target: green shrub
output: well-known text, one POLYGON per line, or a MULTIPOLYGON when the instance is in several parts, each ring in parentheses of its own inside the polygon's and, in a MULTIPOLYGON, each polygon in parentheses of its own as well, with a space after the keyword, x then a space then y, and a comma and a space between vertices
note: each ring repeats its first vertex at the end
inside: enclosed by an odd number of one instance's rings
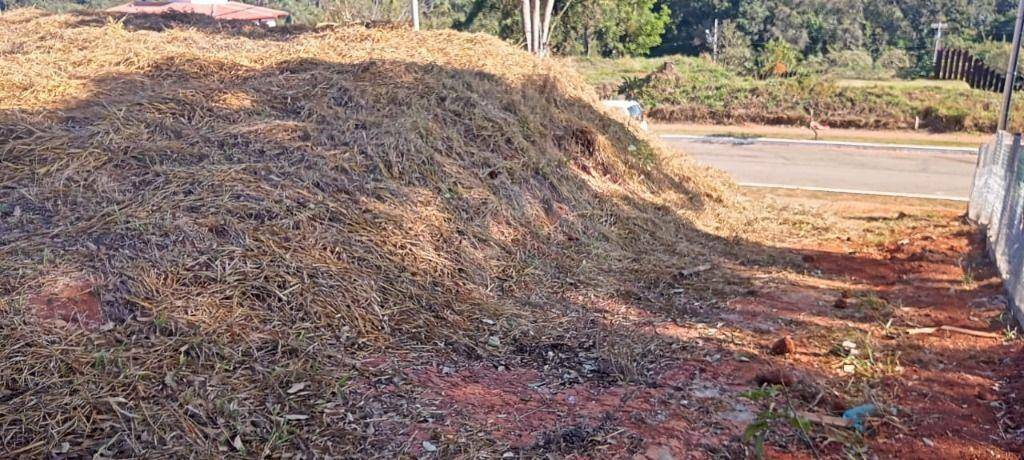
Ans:
POLYGON ((826 58, 831 72, 838 77, 843 78, 863 78, 868 75, 874 75, 874 63, 870 54, 862 50, 843 50, 829 53, 826 58))
POLYGON ((718 51, 718 62, 728 69, 739 74, 749 74, 755 71, 756 65, 756 57, 748 37, 740 32, 732 21, 724 21, 720 31, 720 41, 718 51))
POLYGON ((904 50, 896 48, 887 48, 880 53, 875 63, 876 67, 884 71, 891 73, 890 77, 904 74, 911 67, 912 63, 910 55, 904 50))
POLYGON ((764 47, 758 57, 758 62, 759 72, 764 75, 774 75, 778 76, 794 70, 799 62, 801 55, 795 48, 783 39, 776 37, 769 41, 764 47))

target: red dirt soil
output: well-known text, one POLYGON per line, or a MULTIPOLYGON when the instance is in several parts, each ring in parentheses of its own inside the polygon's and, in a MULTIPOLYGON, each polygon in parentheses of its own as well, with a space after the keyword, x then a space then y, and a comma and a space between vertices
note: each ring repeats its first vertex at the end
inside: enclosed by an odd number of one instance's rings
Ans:
POLYGON ((28 304, 35 312, 38 319, 45 321, 61 321, 68 324, 89 328, 99 326, 103 321, 99 298, 95 294, 94 285, 84 278, 66 278, 52 281, 28 299, 28 304))
POLYGON ((885 458, 1019 458, 1024 412, 1016 400, 1024 391, 1020 341, 978 337, 945 331, 910 336, 908 328, 947 325, 1005 334, 1003 288, 990 271, 979 271, 981 246, 975 232, 960 220, 961 210, 943 208, 912 217, 886 205, 837 209, 847 218, 892 230, 882 241, 864 232, 828 241, 812 241, 782 249, 803 256, 804 272, 763 275, 764 282, 704 318, 682 322, 640 309, 634 313, 652 324, 649 333, 677 341, 674 351, 661 358, 650 381, 636 382, 573 378, 576 372, 547 365, 539 367, 448 363, 413 368, 407 372, 423 400, 446 414, 445 419, 431 425, 441 439, 472 431, 507 446, 506 456, 529 456, 556 451, 568 458, 740 458, 756 454, 751 442, 743 439, 744 429, 770 406, 834 416, 851 407, 873 401, 880 409, 862 436, 848 429, 817 426, 803 436, 783 421, 770 421, 764 451, 768 458, 840 458, 855 454, 885 458), (740 395, 765 382, 786 384, 779 397, 755 401, 740 395), (771 356, 770 345, 783 336, 793 336, 797 351, 785 356, 771 356), (858 343, 860 355, 849 357, 836 352, 847 339, 858 343))

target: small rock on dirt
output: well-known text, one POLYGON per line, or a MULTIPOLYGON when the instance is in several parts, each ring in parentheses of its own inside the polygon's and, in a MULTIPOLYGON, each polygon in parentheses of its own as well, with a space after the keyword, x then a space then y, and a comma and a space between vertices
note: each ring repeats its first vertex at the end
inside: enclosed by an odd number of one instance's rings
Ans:
POLYGON ((771 354, 776 355, 785 355, 795 353, 796 349, 795 343, 791 336, 785 336, 773 343, 770 349, 771 354))
POLYGON ((849 292, 843 291, 837 299, 833 305, 834 308, 841 309, 845 309, 849 307, 849 296, 850 298, 849 292))

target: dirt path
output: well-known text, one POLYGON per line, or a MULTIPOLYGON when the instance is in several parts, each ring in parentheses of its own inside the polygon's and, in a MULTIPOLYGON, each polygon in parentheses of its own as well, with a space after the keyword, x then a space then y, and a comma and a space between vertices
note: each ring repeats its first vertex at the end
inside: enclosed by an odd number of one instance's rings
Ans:
POLYGON ((686 314, 660 313, 617 305, 617 311, 647 325, 650 336, 670 341, 669 348, 652 348, 648 356, 621 356, 617 366, 649 361, 649 372, 630 382, 606 378, 595 371, 606 365, 587 353, 556 343, 537 343, 540 362, 505 362, 465 365, 453 360, 405 369, 416 399, 434 417, 412 429, 411 453, 423 453, 419 441, 428 440, 426 446, 459 445, 458 455, 473 454, 474 441, 511 459, 554 453, 570 458, 746 458, 762 450, 768 458, 979 458, 1016 458, 1021 447, 1018 415, 1006 412, 1023 389, 1007 384, 1011 376, 1021 381, 1020 342, 1006 329, 1000 285, 977 258, 978 247, 971 229, 962 223, 958 204, 880 198, 866 204, 861 196, 847 201, 835 196, 779 191, 788 202, 836 213, 850 232, 779 248, 803 258, 802 269, 750 268, 751 288, 721 305, 681 305, 686 314), (837 417, 851 407, 873 403, 878 411, 865 421, 865 432, 828 426, 791 416, 796 411, 837 417), (909 335, 909 328, 948 325, 998 334, 996 339, 949 332, 909 335), (786 335, 792 337, 796 352, 780 356, 770 353, 773 343, 786 335))
MULTIPOLYGON (((910 131, 850 129, 827 129, 819 131, 818 140, 835 141, 951 146, 964 147, 977 147, 988 141, 989 134, 981 133, 932 133, 925 131, 910 131)), ((713 125, 682 123, 653 123, 652 130, 658 134, 725 135, 740 137, 750 136, 810 140, 814 139, 814 133, 805 127, 752 125, 713 125)))

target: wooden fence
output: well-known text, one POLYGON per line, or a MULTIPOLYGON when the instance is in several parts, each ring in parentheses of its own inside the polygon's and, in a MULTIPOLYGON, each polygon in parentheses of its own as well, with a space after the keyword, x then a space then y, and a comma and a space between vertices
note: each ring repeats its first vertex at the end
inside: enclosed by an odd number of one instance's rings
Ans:
POLYGON ((783 73, 776 73, 771 71, 761 72, 759 71, 754 73, 753 77, 759 80, 780 79, 784 79, 793 78, 798 76, 798 71, 794 70, 790 70, 783 73))
MULTIPOLYGON (((1005 77, 1004 73, 989 67, 983 61, 964 50, 956 49, 940 49, 935 63, 933 77, 942 80, 959 80, 967 82, 971 88, 1002 93, 1004 87, 1005 77)), ((1016 90, 1024 89, 1024 79, 1018 74, 1014 84, 1016 90)))

